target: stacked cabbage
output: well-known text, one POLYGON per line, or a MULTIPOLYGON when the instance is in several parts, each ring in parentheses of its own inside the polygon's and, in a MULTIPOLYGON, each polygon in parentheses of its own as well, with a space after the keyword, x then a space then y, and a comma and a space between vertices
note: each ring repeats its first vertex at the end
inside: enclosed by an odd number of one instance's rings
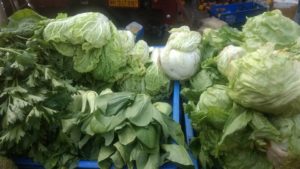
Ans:
POLYGON ((79 82, 83 79, 91 82, 87 85, 90 89, 99 90, 109 87, 117 91, 129 91, 139 93, 145 93, 153 96, 154 101, 168 98, 170 93, 170 81, 161 70, 157 62, 150 61, 149 52, 149 48, 146 42, 142 40, 135 43, 135 37, 130 31, 118 30, 114 25, 107 17, 100 13, 88 12, 69 17, 61 17, 50 21, 43 31, 43 38, 48 42, 54 46, 57 51, 68 59, 72 60, 70 65, 80 74, 79 82))
POLYGON ((198 136, 191 142, 191 147, 198 156, 204 168, 220 167, 226 169, 300 169, 300 67, 299 52, 300 26, 282 15, 280 11, 276 10, 271 12, 267 12, 253 18, 249 18, 241 31, 230 28, 222 28, 218 30, 206 30, 203 35, 201 52, 206 54, 205 60, 201 64, 201 69, 189 82, 186 88, 181 91, 185 97, 189 99, 189 103, 185 105, 185 109, 189 114, 192 120, 193 126, 198 132, 198 136), (214 43, 216 47, 210 54, 205 47, 211 47, 214 43), (217 37, 222 40, 211 39, 211 37, 217 37))

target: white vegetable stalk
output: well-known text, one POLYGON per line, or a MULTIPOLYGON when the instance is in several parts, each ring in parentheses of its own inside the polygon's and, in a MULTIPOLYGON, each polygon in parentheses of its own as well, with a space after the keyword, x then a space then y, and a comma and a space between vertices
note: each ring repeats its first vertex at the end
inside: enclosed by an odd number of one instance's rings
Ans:
POLYGON ((196 50, 197 51, 189 52, 183 52, 173 49, 165 48, 162 52, 162 54, 160 58, 161 65, 163 70, 167 75, 169 77, 173 80, 184 80, 188 79, 194 75, 197 71, 199 66, 200 58, 200 52, 196 50))
POLYGON ((200 33, 194 31, 190 31, 189 27, 184 26, 179 28, 173 29, 170 32, 171 34, 165 47, 161 52, 159 58, 162 70, 164 71, 167 76, 173 80, 184 80, 188 79, 194 75, 197 71, 199 66, 200 60, 200 54, 199 45, 201 41, 201 37, 200 33))
POLYGON ((153 48, 151 55, 151 58, 150 58, 153 63, 159 67, 161 67, 160 61, 160 57, 164 48, 160 47, 155 47, 157 48, 153 48))

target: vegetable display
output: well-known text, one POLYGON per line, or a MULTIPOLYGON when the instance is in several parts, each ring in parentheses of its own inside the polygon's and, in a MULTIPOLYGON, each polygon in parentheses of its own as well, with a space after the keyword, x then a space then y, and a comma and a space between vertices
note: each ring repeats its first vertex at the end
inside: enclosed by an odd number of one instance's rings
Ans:
POLYGON ((168 103, 162 102, 169 98, 171 89, 171 81, 165 75, 156 61, 150 58, 149 48, 146 42, 142 41, 135 42, 135 36, 130 32, 116 29, 112 22, 102 14, 89 12, 69 17, 60 13, 56 18, 52 19, 41 16, 28 8, 17 12, 9 18, 9 23, 0 30, 0 81, 1 85, 0 102, 0 165, 10 165, 14 169, 15 166, 1 156, 12 157, 28 157, 41 164, 46 169, 75 169, 79 160, 96 160, 101 168, 106 169, 113 165, 116 169, 124 167, 142 169, 151 169, 158 168, 169 161, 183 168, 191 168, 193 165, 188 153, 184 140, 184 136, 180 125, 173 121, 171 117, 172 108, 168 103))
POLYGON ((191 141, 190 149, 199 159, 204 169, 218 168, 225 169, 300 169, 300 26, 282 15, 277 9, 248 19, 242 30, 226 27, 218 29, 204 29, 202 35, 186 26, 171 29, 169 38, 165 47, 152 49, 142 40, 135 42, 135 37, 131 32, 117 29, 111 21, 101 13, 89 12, 68 17, 63 13, 52 19, 41 16, 30 9, 23 9, 9 17, 9 23, 0 30, 0 126, 0 168, 14 169, 17 167, 6 157, 28 157, 41 164, 46 169, 75 169, 79 160, 95 160, 102 169, 108 169, 112 166, 117 169, 126 167, 130 169, 155 169, 169 162, 174 163, 181 168, 192 168, 193 166, 180 124, 173 121, 171 117, 172 107, 166 102, 171 94, 171 80, 182 80, 183 87, 181 91, 185 102, 183 107, 190 117, 197 136, 191 141))
POLYGON ((241 31, 231 28, 225 27, 215 30, 208 29, 203 32, 200 48, 203 55, 200 69, 194 76, 184 83, 185 87, 180 91, 187 100, 184 106, 185 110, 191 118, 193 127, 197 131, 197 135, 190 144, 191 149, 198 157, 203 168, 244 169, 296 169, 300 167, 299 150, 299 115, 300 111, 298 82, 300 78, 299 73, 299 49, 300 26, 282 15, 280 11, 274 10, 248 19, 241 31))

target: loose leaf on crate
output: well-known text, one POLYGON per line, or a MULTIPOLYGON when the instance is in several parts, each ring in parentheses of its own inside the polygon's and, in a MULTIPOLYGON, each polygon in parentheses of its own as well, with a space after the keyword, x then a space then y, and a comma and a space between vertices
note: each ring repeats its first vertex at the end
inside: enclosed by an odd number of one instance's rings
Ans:
POLYGON ((162 146, 165 152, 166 151, 168 154, 167 159, 175 163, 187 166, 193 166, 193 163, 190 158, 188 153, 184 147, 180 145, 172 144, 165 144, 162 146))

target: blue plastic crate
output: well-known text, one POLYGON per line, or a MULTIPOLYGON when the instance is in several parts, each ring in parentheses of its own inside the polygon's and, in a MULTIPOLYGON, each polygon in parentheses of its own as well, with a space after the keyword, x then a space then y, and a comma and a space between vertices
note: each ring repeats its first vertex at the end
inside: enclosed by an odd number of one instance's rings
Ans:
MULTIPOLYGON (((191 121, 186 113, 185 115, 184 113, 184 119, 180 119, 178 120, 183 120, 184 129, 185 131, 185 135, 186 143, 189 144, 190 144, 191 140, 194 136, 194 131, 192 127, 191 121)), ((174 93, 173 100, 175 97, 179 97, 175 100, 177 101, 180 101, 180 84, 178 81, 175 81, 174 86, 174 93)), ((189 153, 191 158, 193 162, 194 166, 195 169, 200 169, 199 161, 197 159, 190 151, 189 153)), ((181 102, 179 102, 178 107, 176 110, 180 111, 178 112, 179 116, 178 117, 182 117, 179 115, 182 115, 183 114, 180 105, 182 105, 181 102)), ((175 103, 174 100, 173 103, 175 103)), ((175 119, 174 116, 173 119, 175 119)))
POLYGON ((218 18, 226 22, 231 26, 238 27, 242 25, 246 22, 246 18, 258 15, 266 11, 268 9, 267 8, 259 4, 252 2, 245 2, 243 3, 238 3, 223 5, 212 5, 209 11, 210 15, 218 18))
MULTIPOLYGON (((34 162, 30 159, 26 158, 19 158, 15 160, 15 162, 17 165, 19 169, 44 169, 42 165, 39 164, 34 162)), ((77 169, 99 169, 97 162, 98 161, 90 161, 82 160, 78 162, 77 169)), ((167 163, 160 168, 163 169, 177 169, 177 168, 174 164, 170 163, 167 163)), ((111 168, 112 169, 114 169, 113 165, 111 168)))
MULTIPOLYGON (((172 116, 173 120, 177 122, 178 123, 183 120, 180 115, 181 115, 180 104, 180 86, 179 82, 174 82, 174 84, 172 100, 171 99, 173 109, 172 116)), ((39 164, 34 162, 30 159, 26 158, 18 158, 14 160, 19 169, 45 169, 39 164)), ((80 160, 78 163, 77 168, 78 169, 99 169, 97 162, 97 161, 80 160)), ((163 169, 178 169, 178 168, 175 164, 169 163, 167 163, 160 168, 163 169)), ((111 167, 111 169, 114 169, 114 167, 111 167)))
MULTIPOLYGON (((192 127, 191 121, 188 116, 187 114, 184 115, 185 131, 186 141, 189 145, 192 139, 195 135, 194 136, 194 131, 192 127)), ((190 151, 190 155, 194 164, 195 168, 196 169, 200 169, 199 161, 197 159, 190 151)))

